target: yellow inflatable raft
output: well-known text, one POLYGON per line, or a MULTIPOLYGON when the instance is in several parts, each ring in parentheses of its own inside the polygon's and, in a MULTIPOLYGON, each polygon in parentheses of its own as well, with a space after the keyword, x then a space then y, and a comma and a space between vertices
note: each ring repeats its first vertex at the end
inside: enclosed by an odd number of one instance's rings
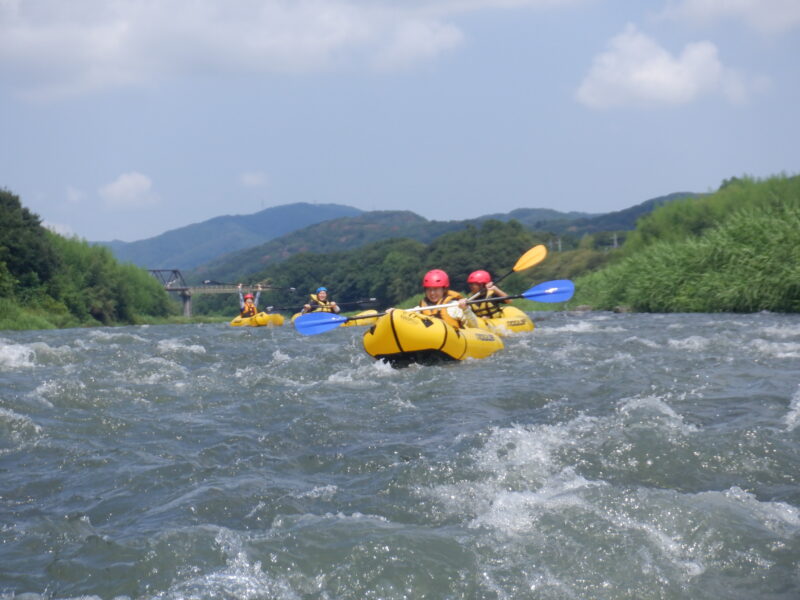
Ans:
POLYGON ((395 365, 400 366, 414 362, 425 363, 472 358, 484 358, 503 348, 503 343, 498 336, 491 331, 477 328, 457 329, 437 318, 397 309, 379 318, 363 336, 363 344, 366 352, 375 358, 385 360, 395 365))
POLYGON ((508 335, 514 333, 534 331, 534 324, 528 315, 518 308, 510 305, 502 306, 502 315, 491 318, 479 318, 481 328, 487 329, 501 336, 508 335))
MULTIPOLYGON (((377 315, 378 311, 373 309, 369 309, 352 316, 355 317, 360 317, 356 320, 343 322, 340 326, 343 327, 361 326, 372 325, 378 318, 370 315, 377 315)), ((294 323, 295 319, 304 313, 295 313, 291 318, 292 323, 294 323)))
POLYGON ((230 323, 231 326, 251 326, 255 327, 260 326, 282 326, 284 323, 284 316, 278 313, 272 313, 260 312, 253 316, 244 318, 240 316, 235 317, 230 323))
POLYGON ((341 327, 360 326, 372 325, 376 322, 378 317, 371 315, 378 315, 378 310, 370 309, 358 313, 349 318, 358 317, 356 320, 350 320, 342 323, 341 327))

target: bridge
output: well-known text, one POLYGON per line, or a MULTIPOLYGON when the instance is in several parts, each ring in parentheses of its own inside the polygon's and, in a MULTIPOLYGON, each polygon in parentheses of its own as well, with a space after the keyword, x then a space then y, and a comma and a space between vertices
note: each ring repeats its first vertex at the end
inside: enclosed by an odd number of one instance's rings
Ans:
MULTIPOLYGON (((160 281, 166 291, 177 293, 183 304, 183 316, 192 317, 192 307, 191 300, 193 295, 202 294, 238 294, 238 284, 230 284, 207 280, 201 285, 190 286, 185 281, 179 269, 148 269, 150 273, 160 281)), ((242 285, 242 292, 256 292, 256 285, 242 285)), ((285 289, 293 292, 295 288, 273 288, 267 284, 261 284, 262 290, 271 289, 285 289)))

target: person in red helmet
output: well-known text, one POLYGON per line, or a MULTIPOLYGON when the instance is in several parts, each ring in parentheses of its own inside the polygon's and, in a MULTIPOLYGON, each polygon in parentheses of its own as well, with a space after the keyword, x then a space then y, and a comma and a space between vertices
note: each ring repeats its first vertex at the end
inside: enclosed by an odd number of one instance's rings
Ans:
POLYGON ((477 320, 474 313, 461 294, 449 289, 450 282, 448 274, 444 271, 439 269, 435 269, 427 272, 423 278, 424 295, 419 304, 420 307, 427 306, 433 307, 458 301, 458 306, 451 307, 444 309, 434 309, 421 311, 421 313, 439 318, 457 328, 473 327, 477 326, 477 320))
POLYGON ((240 314, 242 318, 251 317, 255 316, 258 311, 257 306, 261 292, 261 285, 257 285, 257 290, 255 298, 252 293, 242 294, 242 284, 238 283, 238 289, 240 304, 240 314))
MULTIPOLYGON (((494 285, 490 274, 484 270, 478 270, 471 273, 468 277, 467 282, 471 292, 471 299, 488 299, 494 297, 508 296, 508 294, 494 285)), ((490 318, 502 316, 502 308, 501 304, 508 304, 512 300, 507 299, 497 302, 480 302, 472 305, 473 312, 479 317, 486 318, 490 318)))

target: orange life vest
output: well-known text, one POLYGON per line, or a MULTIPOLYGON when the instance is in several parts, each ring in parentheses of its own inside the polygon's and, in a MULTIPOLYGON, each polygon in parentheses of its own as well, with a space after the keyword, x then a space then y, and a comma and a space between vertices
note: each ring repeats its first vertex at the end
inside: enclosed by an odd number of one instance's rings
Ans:
POLYGON ((257 313, 257 309, 255 303, 249 304, 245 303, 245 305, 241 311, 241 317, 245 318, 255 316, 257 313))
MULTIPOLYGON (((429 310, 419 311, 423 314, 435 317, 441 319, 455 328, 460 329, 463 327, 460 321, 452 317, 447 311, 447 309, 433 309, 429 310)), ((424 295, 418 306, 435 306, 450 303, 464 298, 460 293, 452 290, 447 290, 441 299, 435 303, 430 302, 424 295)))

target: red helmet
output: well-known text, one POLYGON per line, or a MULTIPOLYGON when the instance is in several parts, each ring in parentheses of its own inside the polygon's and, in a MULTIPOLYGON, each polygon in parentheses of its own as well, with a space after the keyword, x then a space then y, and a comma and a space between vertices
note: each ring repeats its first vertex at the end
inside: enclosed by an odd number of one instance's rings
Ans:
POLYGON ((254 298, 253 294, 249 293, 248 293, 244 295, 244 299, 252 299, 254 298))
POLYGON ((450 284, 448 274, 444 271, 437 268, 426 273, 423 279, 423 287, 442 287, 447 288, 450 284))
POLYGON ((467 282, 470 283, 486 284, 491 282, 491 276, 487 271, 483 270, 478 270, 471 273, 468 277, 467 282))

